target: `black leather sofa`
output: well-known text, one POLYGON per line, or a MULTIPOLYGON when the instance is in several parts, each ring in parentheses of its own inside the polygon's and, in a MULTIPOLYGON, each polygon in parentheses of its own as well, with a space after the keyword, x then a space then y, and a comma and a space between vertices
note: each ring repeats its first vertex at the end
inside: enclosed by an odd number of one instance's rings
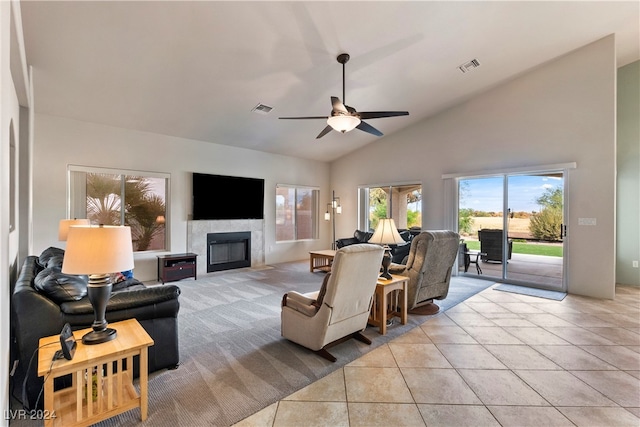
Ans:
MULTIPOLYGON (((33 409, 43 384, 42 378, 37 377, 37 354, 29 367, 30 361, 37 349, 40 338, 59 334, 64 324, 68 322, 73 330, 89 328, 94 320, 94 312, 86 294, 87 276, 64 275, 60 272, 64 251, 58 248, 49 248, 39 256, 28 256, 24 261, 11 295, 11 328, 13 357, 19 362, 13 378, 14 395, 27 397, 29 408, 33 409), (25 395, 22 386, 25 375, 27 376, 25 395)), ((134 278, 114 283, 111 297, 106 310, 106 320, 110 323, 133 318, 137 319, 154 341, 148 352, 148 369, 152 372, 165 368, 176 368, 179 362, 178 327, 177 321, 180 290, 176 285, 161 285, 148 287, 134 278)), ((134 360, 134 376, 138 376, 138 362, 134 360)), ((41 396, 38 406, 43 405, 41 396)))
MULTIPOLYGON (((399 235, 407 242, 404 244, 394 245, 390 245, 392 258, 392 263, 401 264, 402 262, 409 253, 411 241, 414 236, 409 230, 399 230, 399 235)), ((367 243, 374 233, 370 231, 355 230, 353 237, 337 239, 336 241, 336 245, 338 249, 345 246, 361 243, 367 243)))

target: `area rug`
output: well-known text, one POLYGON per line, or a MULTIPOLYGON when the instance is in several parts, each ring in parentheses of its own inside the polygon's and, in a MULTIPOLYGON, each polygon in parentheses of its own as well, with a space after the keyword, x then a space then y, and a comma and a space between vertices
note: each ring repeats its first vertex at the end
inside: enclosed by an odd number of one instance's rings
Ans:
POLYGON ((495 290, 514 293, 536 297, 554 300, 559 301, 563 300, 567 294, 564 292, 547 290, 539 289, 516 285, 506 284, 500 284, 493 289, 495 290))
MULTIPOLYGON (((387 329, 387 335, 380 335, 378 328, 367 327, 364 334, 374 342, 369 346, 356 340, 350 340, 333 347, 330 352, 337 358, 337 362, 331 363, 305 348, 284 339, 280 336, 280 303, 283 294, 291 290, 310 292, 319 289, 324 276, 322 272, 309 273, 308 260, 274 265, 257 269, 246 269, 215 273, 193 280, 189 279, 174 283, 181 287, 179 321, 180 366, 175 370, 161 370, 150 375, 148 386, 148 419, 141 423, 139 410, 133 410, 97 424, 101 426, 127 426, 142 425, 175 427, 182 426, 229 426, 323 377, 368 352, 421 324, 431 316, 410 315, 406 325, 400 325, 398 319, 387 329)), ((493 282, 463 277, 453 277, 448 298, 437 302, 441 313, 490 286, 493 282)), ((35 421, 13 421, 15 427, 38 425, 35 421)))

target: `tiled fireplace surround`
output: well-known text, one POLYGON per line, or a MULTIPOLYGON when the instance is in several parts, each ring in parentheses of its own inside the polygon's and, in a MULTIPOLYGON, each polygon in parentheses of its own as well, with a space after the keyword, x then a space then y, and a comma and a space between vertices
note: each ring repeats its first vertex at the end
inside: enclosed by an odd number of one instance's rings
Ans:
POLYGON ((187 250, 198 255, 197 274, 199 276, 207 274, 207 233, 238 232, 251 232, 251 267, 263 266, 265 264, 264 241, 264 220, 203 220, 193 221, 188 221, 187 230, 187 250))

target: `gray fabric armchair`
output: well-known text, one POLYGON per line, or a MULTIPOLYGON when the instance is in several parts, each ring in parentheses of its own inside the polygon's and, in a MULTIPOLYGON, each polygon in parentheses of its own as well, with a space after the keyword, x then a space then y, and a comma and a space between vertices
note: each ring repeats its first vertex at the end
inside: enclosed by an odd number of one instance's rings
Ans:
POLYGON ((394 273, 409 277, 408 296, 408 311, 412 314, 434 314, 439 311, 439 307, 433 303, 433 299, 441 300, 447 297, 453 265, 458 254, 459 240, 459 234, 448 230, 423 231, 413 238, 410 250, 404 270, 394 273))
POLYGON ((334 258, 331 272, 326 276, 321 288, 318 292, 303 294, 291 291, 283 296, 281 314, 281 335, 285 338, 312 350, 331 362, 335 362, 336 358, 327 351, 328 347, 345 337, 352 337, 371 345, 370 340, 360 333, 366 328, 384 250, 381 246, 370 244, 354 244, 342 248, 337 251, 334 258))

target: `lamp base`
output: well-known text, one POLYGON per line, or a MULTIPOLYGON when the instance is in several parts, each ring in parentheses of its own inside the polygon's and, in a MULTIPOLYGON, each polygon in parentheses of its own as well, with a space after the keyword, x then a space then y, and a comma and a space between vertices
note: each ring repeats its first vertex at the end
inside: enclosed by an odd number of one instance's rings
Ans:
POLYGON ((383 270, 379 277, 388 280, 392 279, 392 277, 390 273, 389 272, 389 268, 391 264, 392 259, 389 246, 385 245, 384 248, 385 250, 382 261, 382 270, 383 270))
POLYGON ((116 338, 117 334, 115 329, 111 328, 107 328, 101 331, 92 331, 84 335, 82 339, 83 344, 90 345, 98 344, 110 341, 116 338))

